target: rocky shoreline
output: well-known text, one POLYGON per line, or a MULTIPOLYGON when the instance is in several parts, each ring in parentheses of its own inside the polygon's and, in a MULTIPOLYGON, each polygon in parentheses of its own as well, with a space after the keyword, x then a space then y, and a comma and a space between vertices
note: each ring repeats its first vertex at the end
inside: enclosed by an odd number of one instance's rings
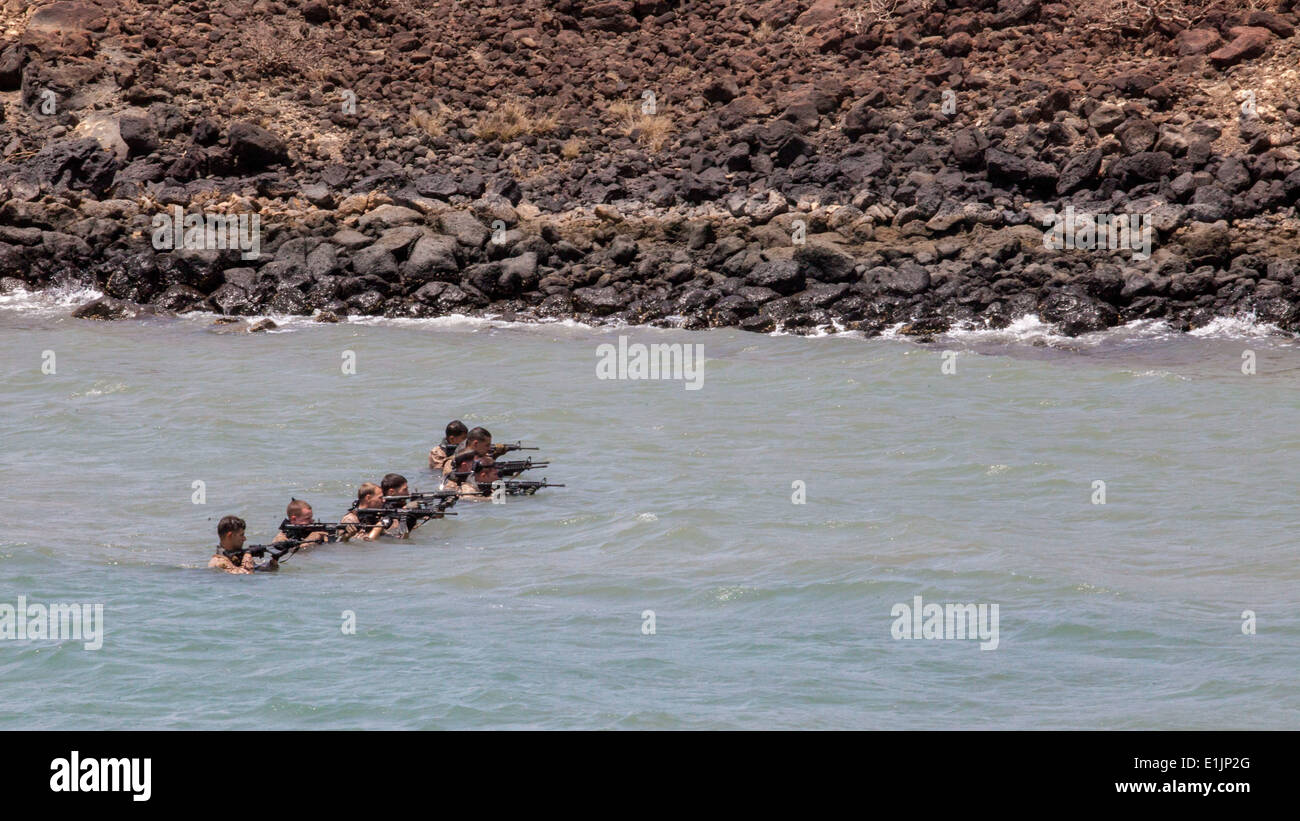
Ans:
POLYGON ((904 322, 902 333, 925 337, 962 322, 997 328, 1033 313, 1070 336, 1155 317, 1183 330, 1242 313, 1300 333, 1300 78, 1300 45, 1292 3, 1173 3, 1187 14, 1091 21, 1067 6, 1028 0, 920 0, 909 2, 483 2, 470 14, 456 3, 336 2, 58 2, 37 6, 0 2, 0 291, 86 284, 107 294, 76 315, 111 320, 147 311, 412 317, 483 315, 803 333, 832 324, 872 334, 904 322), (1065 213, 1130 217, 1150 231, 1146 249, 1046 247, 1045 236, 1065 213), (255 248, 212 249, 211 234, 158 228, 175 214, 222 226, 226 215, 257 215, 255 248))

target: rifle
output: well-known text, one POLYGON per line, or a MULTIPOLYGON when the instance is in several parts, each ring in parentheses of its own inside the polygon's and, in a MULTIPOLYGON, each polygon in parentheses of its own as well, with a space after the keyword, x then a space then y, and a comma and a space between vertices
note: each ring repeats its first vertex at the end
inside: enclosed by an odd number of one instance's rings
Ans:
POLYGON ((510 476, 514 476, 527 470, 535 468, 544 468, 549 467, 550 461, 542 461, 534 462, 531 457, 524 460, 496 461, 494 466, 502 477, 510 476))
POLYGON ((455 502, 459 495, 456 491, 440 491, 422 492, 414 491, 406 495, 384 496, 383 500, 386 506, 390 503, 421 502, 438 501, 437 509, 442 510, 455 504, 455 502))
POLYGON ((303 540, 293 539, 288 539, 283 541, 262 545, 247 545, 238 550, 228 550, 220 549, 219 552, 237 566, 241 565, 243 556, 247 554, 257 558, 269 553, 271 557, 269 561, 256 567, 255 570, 273 569, 278 560, 293 553, 303 544, 303 540))
POLYGON ((518 441, 514 443, 504 443, 492 446, 494 450, 499 450, 502 454, 518 450, 541 450, 537 447, 528 447, 522 446, 521 442, 518 441))
MULTIPOLYGON (((540 489, 546 487, 565 487, 565 484, 556 484, 548 483, 544 477, 542 481, 512 480, 498 480, 504 488, 506 495, 533 495, 540 489)), ((496 483, 492 484, 483 495, 490 495, 496 483)))
POLYGON ((302 524, 294 524, 285 519, 278 528, 287 535, 295 538, 300 536, 304 537, 315 532, 324 532, 330 536, 332 540, 336 538, 338 533, 356 526, 343 523, 321 523, 317 522, 302 524))
POLYGON ((362 522, 361 527, 368 528, 380 525, 387 529, 401 517, 405 517, 405 523, 409 531, 418 525, 422 519, 442 518, 449 515, 454 516, 459 514, 436 508, 401 508, 385 507, 383 508, 359 508, 355 510, 360 520, 363 514, 368 517, 373 516, 375 520, 369 523, 362 522), (382 523, 388 521, 387 526, 382 523))

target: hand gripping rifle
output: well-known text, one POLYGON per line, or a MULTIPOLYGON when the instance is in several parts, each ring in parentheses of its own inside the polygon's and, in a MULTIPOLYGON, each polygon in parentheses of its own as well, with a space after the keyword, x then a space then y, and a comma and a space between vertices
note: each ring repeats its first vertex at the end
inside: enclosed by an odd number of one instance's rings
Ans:
POLYGON ((439 508, 414 508, 385 507, 381 508, 357 508, 356 511, 364 529, 379 525, 386 529, 391 527, 394 523, 404 521, 408 530, 412 530, 425 520, 444 517, 450 515, 454 516, 459 514, 452 512, 448 512, 439 508))
POLYGON ((275 569, 280 559, 292 554, 304 543, 301 539, 289 539, 264 545, 247 545, 238 550, 220 550, 220 553, 237 566, 242 565, 243 556, 247 554, 257 558, 269 554, 270 559, 254 569, 260 571, 271 571, 275 569))
POLYGON ((339 533, 355 526, 344 523, 321 523, 317 522, 302 524, 295 524, 286 519, 280 524, 279 529, 292 539, 306 541, 306 537, 317 532, 325 532, 329 537, 328 541, 333 541, 337 539, 339 533))

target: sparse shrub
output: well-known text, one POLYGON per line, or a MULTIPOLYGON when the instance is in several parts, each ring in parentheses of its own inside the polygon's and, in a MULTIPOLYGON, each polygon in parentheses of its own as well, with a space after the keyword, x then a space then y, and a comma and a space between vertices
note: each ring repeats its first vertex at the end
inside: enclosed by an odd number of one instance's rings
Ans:
POLYGON ((561 156, 566 159, 574 159, 581 155, 586 149, 586 144, 584 140, 578 137, 571 137, 562 144, 561 149, 561 156))
POLYGON ((446 126, 450 113, 448 109, 435 101, 432 112, 416 109, 413 105, 410 110, 410 121, 413 126, 422 131, 430 137, 440 137, 446 133, 446 126))
POLYGON ((530 115, 525 105, 521 101, 511 100, 502 104, 495 109, 480 115, 472 130, 475 136, 481 140, 493 140, 507 142, 525 134, 542 135, 553 131, 557 126, 557 118, 553 115, 530 115))
POLYGON ((624 134, 635 139, 646 148, 654 153, 660 151, 666 146, 673 129, 672 117, 661 109, 654 114, 644 114, 638 101, 620 100, 610 105, 607 110, 624 134))

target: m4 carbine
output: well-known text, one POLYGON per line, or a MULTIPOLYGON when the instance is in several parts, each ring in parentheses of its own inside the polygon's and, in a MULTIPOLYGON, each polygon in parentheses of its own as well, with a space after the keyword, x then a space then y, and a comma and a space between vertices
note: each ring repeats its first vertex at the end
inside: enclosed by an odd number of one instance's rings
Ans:
POLYGON ((408 502, 423 502, 438 501, 437 509, 442 510, 454 504, 459 494, 454 491, 443 491, 421 492, 416 491, 405 495, 384 496, 383 500, 386 506, 392 503, 402 504, 408 502))
POLYGON ((420 520, 459 515, 458 514, 437 508, 401 508, 386 507, 382 508, 357 508, 355 511, 359 516, 374 517, 371 522, 362 522, 361 527, 372 527, 386 520, 390 522, 387 527, 404 516, 408 529, 416 525, 420 520))
POLYGON ((316 532, 324 532, 333 538, 339 533, 355 526, 344 523, 320 523, 316 522, 303 524, 294 524, 285 519, 278 528, 292 538, 305 537, 316 532))
MULTIPOLYGON (((565 484, 556 484, 548 483, 544 477, 541 481, 515 480, 500 480, 505 490, 506 495, 534 495, 540 488, 549 487, 565 487, 565 484)), ((489 494, 491 491, 491 486, 489 486, 489 494)))
POLYGON ((518 460, 496 461, 493 465, 501 476, 505 477, 518 475, 524 471, 535 468, 544 468, 549 467, 549 461, 541 461, 535 462, 530 458, 522 460, 518 460))
POLYGON ((504 454, 510 452, 518 450, 541 450, 537 447, 528 447, 522 446, 521 442, 516 442, 514 443, 503 443, 492 446, 494 450, 504 454))
MULTIPOLYGON (((221 554, 235 564, 240 565, 245 554, 252 555, 255 559, 268 554, 276 561, 296 551, 304 542, 298 539, 288 539, 282 541, 264 545, 246 545, 238 550, 220 550, 221 554)), ((257 567, 261 570, 265 565, 257 567)))

